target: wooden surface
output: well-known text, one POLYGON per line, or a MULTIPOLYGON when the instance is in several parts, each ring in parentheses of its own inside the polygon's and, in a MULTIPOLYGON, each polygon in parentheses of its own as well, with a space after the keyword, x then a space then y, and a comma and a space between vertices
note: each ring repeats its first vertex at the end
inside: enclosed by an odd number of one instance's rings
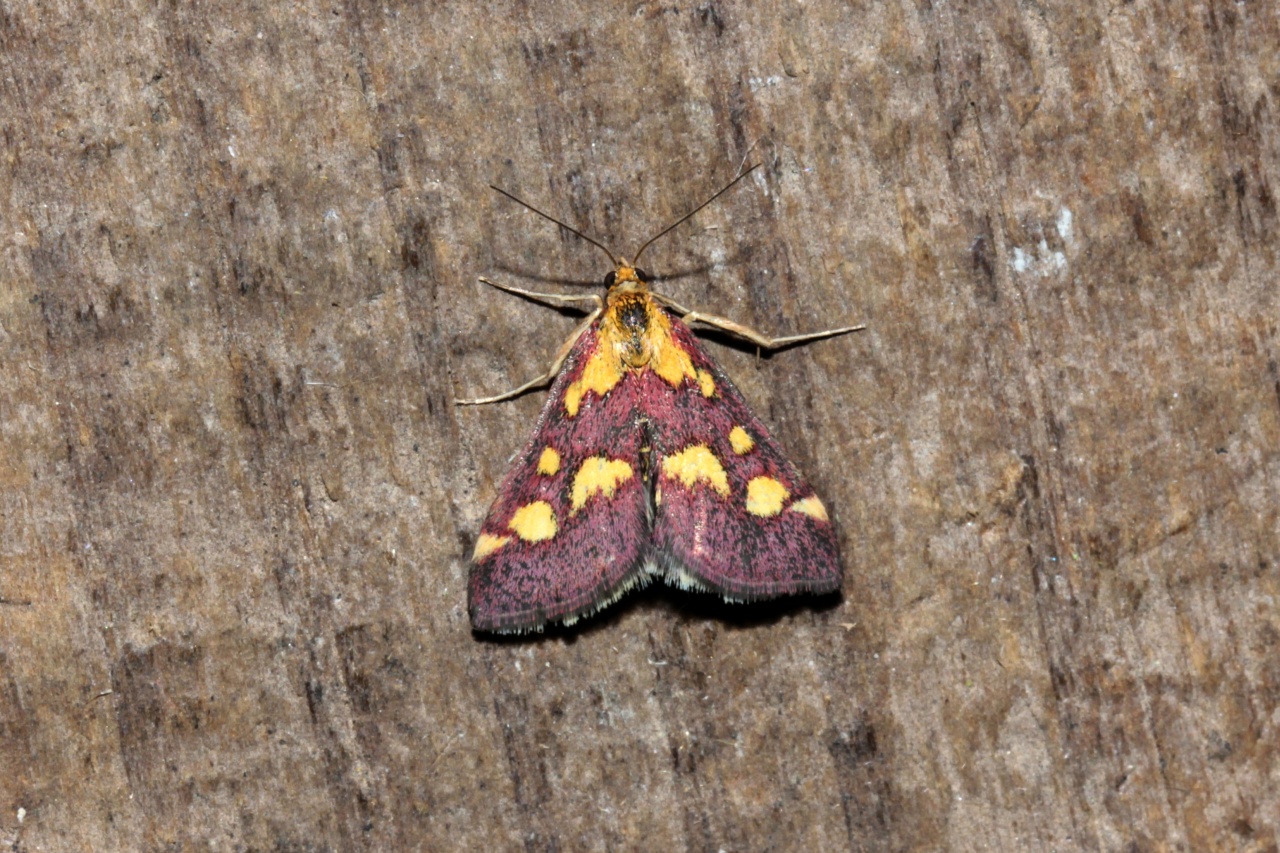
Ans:
POLYGON ((0 10, 0 833, 6 850, 75 850, 1276 850, 1280 822, 1280 375, 1276 192, 1280 192, 1280 20, 1269 3, 847 4, 818 0, 780 5, 438 4, 16 4, 0 10), (485 189, 498 182, 628 252, 733 174, 743 160, 763 162, 759 175, 646 253, 673 298, 780 334, 864 321, 868 331, 763 358, 713 341, 710 348, 834 510, 847 569, 842 601, 733 609, 661 587, 635 594, 577 630, 497 643, 471 634, 465 610, 466 561, 484 511, 545 397, 459 410, 451 399, 503 390, 540 372, 575 320, 479 285, 481 273, 532 288, 603 275, 604 257, 485 189))

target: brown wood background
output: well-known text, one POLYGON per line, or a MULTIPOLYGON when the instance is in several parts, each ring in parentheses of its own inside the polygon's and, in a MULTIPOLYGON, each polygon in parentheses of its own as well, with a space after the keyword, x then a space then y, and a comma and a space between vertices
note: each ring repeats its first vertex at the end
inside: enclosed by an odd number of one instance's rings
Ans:
POLYGON ((942 4, 579 4, 215 3, 5 4, 0 11, 0 840, 10 850, 668 849, 673 850, 1276 850, 1280 819, 1280 356, 1276 197, 1280 164, 1280 19, 1271 3, 942 4), (689 274, 663 286, 677 299, 783 334, 862 320, 868 331, 767 357, 712 342, 714 352, 834 510, 848 567, 843 600, 734 610, 664 588, 633 595, 578 630, 498 643, 471 635, 465 611, 466 556, 509 456, 522 445, 544 395, 480 409, 456 409, 451 398, 505 389, 538 373, 575 320, 477 285, 477 274, 548 289, 547 278, 599 278, 604 258, 485 189, 492 180, 628 250, 730 177, 744 158, 765 163, 759 176, 652 249, 646 267, 689 274))

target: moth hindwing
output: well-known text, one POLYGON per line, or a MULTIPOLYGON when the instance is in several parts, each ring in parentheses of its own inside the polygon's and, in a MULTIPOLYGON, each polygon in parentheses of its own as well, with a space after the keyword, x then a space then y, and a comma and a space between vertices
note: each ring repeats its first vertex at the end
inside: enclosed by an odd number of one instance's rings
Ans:
MULTIPOLYGON (((597 307, 559 352, 548 373, 507 394, 459 403, 494 402, 554 380, 531 438, 502 483, 476 540, 468 586, 468 607, 475 630, 503 632, 539 630, 550 621, 572 622, 610 604, 629 589, 658 576, 681 588, 715 592, 732 601, 747 601, 794 593, 838 591, 843 580, 835 533, 824 506, 686 325, 695 322, 715 326, 766 348, 853 331, 861 326, 775 339, 715 316, 686 311, 647 287, 648 277, 632 263, 617 257, 605 297, 586 297, 597 307)), ((518 293, 562 302, 584 298, 556 297, 501 286, 518 293)), ((605 246, 552 219, 606 251, 605 246)))

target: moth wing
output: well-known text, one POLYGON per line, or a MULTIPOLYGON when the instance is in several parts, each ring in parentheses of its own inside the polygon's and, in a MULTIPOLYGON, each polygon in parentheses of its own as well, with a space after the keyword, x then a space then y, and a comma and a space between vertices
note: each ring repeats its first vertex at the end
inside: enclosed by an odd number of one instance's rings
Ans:
POLYGON ((803 592, 823 593, 840 589, 842 577, 835 532, 823 505, 721 369, 711 360, 687 326, 672 317, 672 340, 687 351, 698 375, 668 395, 650 395, 645 412, 651 444, 654 497, 651 568, 681 587, 713 590, 732 600, 751 600, 803 592))
POLYGON ((636 388, 623 376, 605 396, 578 392, 574 387, 598 345, 598 324, 585 332, 568 354, 528 444, 515 459, 500 488, 477 539, 468 584, 468 607, 474 629, 487 631, 514 632, 539 629, 550 621, 572 622, 611 603, 633 585, 648 581, 643 568, 648 542, 648 496, 641 459, 642 431, 637 422, 636 388))

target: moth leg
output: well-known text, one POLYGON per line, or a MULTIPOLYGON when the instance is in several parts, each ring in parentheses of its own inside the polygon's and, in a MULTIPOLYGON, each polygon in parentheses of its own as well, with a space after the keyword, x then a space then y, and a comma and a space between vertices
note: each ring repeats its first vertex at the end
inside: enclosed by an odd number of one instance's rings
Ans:
POLYGON ((720 316, 690 310, 683 317, 684 322, 689 325, 697 323, 717 328, 734 336, 754 344, 764 350, 770 350, 789 345, 838 335, 865 329, 865 325, 858 325, 836 328, 796 335, 775 337, 771 337, 751 328, 720 316))
POLYGON ((659 293, 655 291, 650 291, 650 296, 660 303, 672 309, 683 318, 684 317, 694 312, 690 309, 678 303, 674 300, 664 294, 659 293))
POLYGON ((562 307, 579 303, 591 303, 595 305, 595 313, 599 313, 603 305, 602 299, 598 294, 582 295, 575 295, 535 292, 508 285, 500 284, 480 276, 479 281, 501 290, 523 296, 553 307, 562 307))
MULTIPOLYGON (((603 311, 603 307, 598 296, 588 297, 597 301, 597 306, 572 333, 556 353, 551 364, 545 373, 510 391, 489 397, 472 399, 455 399, 455 405, 479 405, 502 401, 515 397, 529 390, 547 385, 558 375, 565 359, 575 343, 591 326, 603 311)), ((503 287, 518 293, 527 293, 516 289, 503 287)))

